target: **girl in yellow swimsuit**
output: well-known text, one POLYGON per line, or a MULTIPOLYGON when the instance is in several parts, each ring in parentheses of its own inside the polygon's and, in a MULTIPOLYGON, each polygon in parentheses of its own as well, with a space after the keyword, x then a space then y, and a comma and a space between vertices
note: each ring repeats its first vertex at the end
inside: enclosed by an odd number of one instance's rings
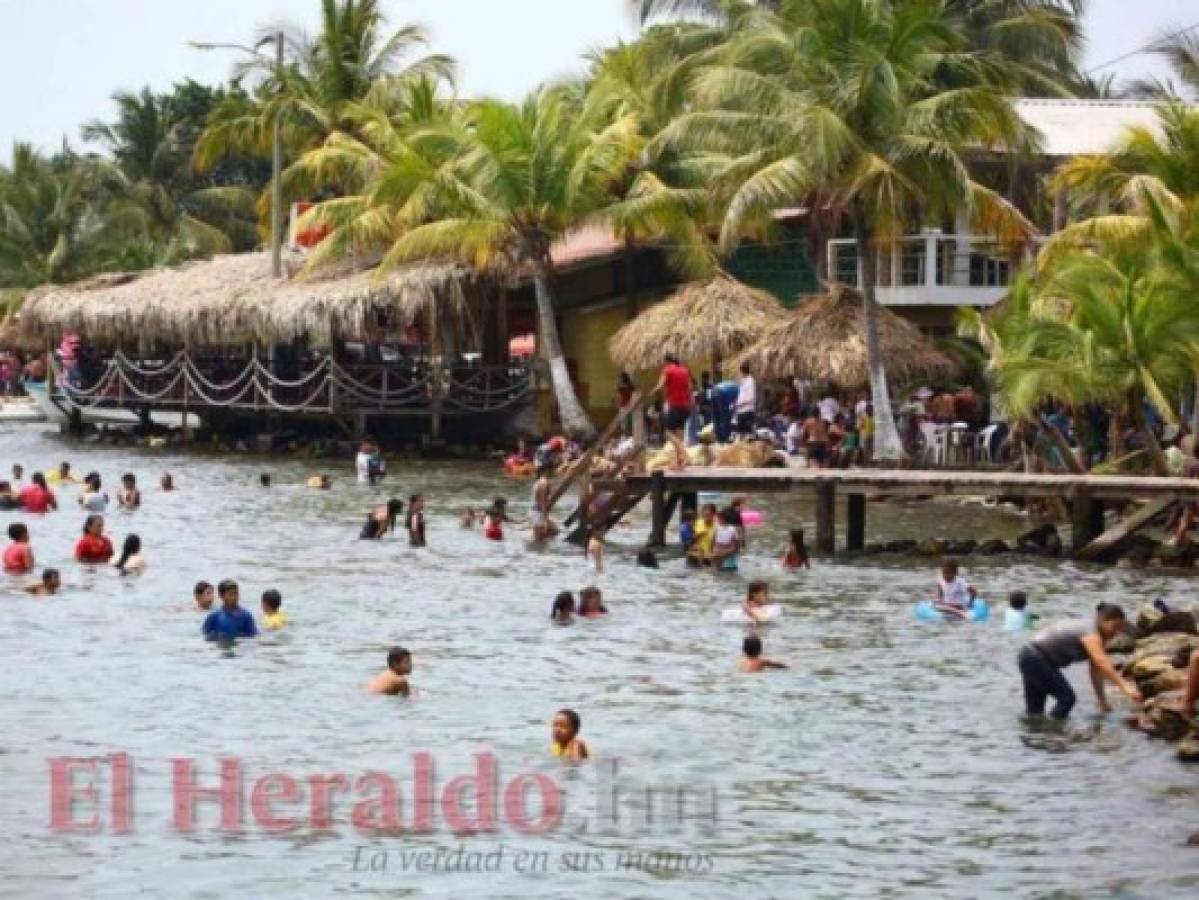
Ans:
POLYGON ((588 759, 589 753, 586 743, 578 737, 581 726, 581 720, 577 713, 570 709, 562 709, 557 712, 552 721, 552 732, 553 742, 551 750, 553 756, 576 762, 588 759))

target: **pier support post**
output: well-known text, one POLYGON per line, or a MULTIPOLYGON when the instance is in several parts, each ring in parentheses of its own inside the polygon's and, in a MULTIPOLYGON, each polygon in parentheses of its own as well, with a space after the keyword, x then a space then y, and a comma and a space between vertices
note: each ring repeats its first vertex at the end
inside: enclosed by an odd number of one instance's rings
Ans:
POLYGON ((1084 490, 1076 490, 1072 497, 1072 550, 1076 555, 1104 532, 1104 508, 1103 501, 1095 498, 1084 490))
POLYGON ((816 546, 819 553, 828 555, 835 553, 835 509, 836 499, 835 486, 832 481, 818 483, 816 490, 816 546))
POLYGON ((847 549, 851 552, 859 552, 865 549, 866 498, 864 494, 853 493, 847 496, 847 549))
POLYGON ((651 531, 648 546, 654 548, 664 547, 667 524, 667 513, 665 476, 662 471, 655 471, 651 477, 651 500, 652 520, 651 531))

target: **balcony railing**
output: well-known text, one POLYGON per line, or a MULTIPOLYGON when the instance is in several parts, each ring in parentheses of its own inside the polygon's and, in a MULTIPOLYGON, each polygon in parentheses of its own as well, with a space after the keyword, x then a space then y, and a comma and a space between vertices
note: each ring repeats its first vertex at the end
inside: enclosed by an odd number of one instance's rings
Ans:
MULTIPOLYGON (((989 306, 1001 300, 1014 279, 1016 268, 1013 264, 1009 248, 987 238, 961 234, 946 235, 938 231, 928 231, 922 234, 904 237, 889 246, 876 250, 876 291, 879 302, 887 306, 935 305, 944 306, 989 306)), ((856 240, 852 239, 829 240, 827 251, 828 272, 836 281, 861 286, 861 267, 856 240)))

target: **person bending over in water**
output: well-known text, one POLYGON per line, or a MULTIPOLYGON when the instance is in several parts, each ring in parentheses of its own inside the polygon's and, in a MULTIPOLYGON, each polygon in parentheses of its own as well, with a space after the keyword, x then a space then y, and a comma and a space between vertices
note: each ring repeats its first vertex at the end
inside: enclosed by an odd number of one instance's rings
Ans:
POLYGON ((360 534, 360 540, 378 540, 395 530, 395 524, 398 517, 404 510, 404 502, 396 498, 392 498, 384 505, 374 508, 369 514, 360 534))
POLYGON ((193 590, 194 601, 198 609, 205 612, 210 611, 215 601, 215 590, 212 584, 206 581, 199 581, 195 586, 193 590))
POLYGON ((951 558, 943 560, 937 585, 937 595, 934 601, 934 608, 945 615, 960 618, 966 618, 970 608, 977 596, 977 590, 959 575, 959 567, 957 561, 951 558))
POLYGON ((130 534, 125 539, 120 557, 115 565, 121 575, 140 574, 146 568, 146 562, 141 553, 141 541, 139 536, 135 534, 130 534))
POLYGON ((207 614, 202 626, 202 633, 207 640, 246 638, 257 637, 259 632, 252 614, 239 606, 239 588, 236 582, 224 579, 218 586, 217 591, 222 603, 222 607, 207 614))
POLYGON ((581 728, 581 719, 575 711, 570 709, 561 709, 555 715, 552 721, 552 742, 551 752, 553 756, 574 762, 578 762, 589 758, 589 751, 587 745, 579 736, 581 728))
POLYGON ((33 596, 51 596, 57 594, 61 586, 61 577, 59 571, 54 568, 47 568, 43 571, 41 581, 25 588, 25 592, 33 596))
POLYGON ((746 616, 754 623, 760 623, 764 621, 763 608, 769 604, 769 587, 767 583, 762 581, 755 581, 748 584, 746 598, 741 607, 746 616))
POLYGON ((1072 619, 1038 631, 1018 653, 1018 665, 1022 677, 1027 715, 1043 716, 1048 696, 1056 700, 1049 717, 1060 721, 1067 718, 1076 701, 1076 695, 1061 670, 1076 662, 1088 662, 1093 689, 1101 712, 1110 712, 1104 689, 1104 680, 1110 680, 1133 702, 1140 703, 1143 698, 1136 686, 1124 678, 1115 670, 1104 649, 1106 643, 1125 627, 1125 614, 1119 606, 1100 602, 1093 619, 1072 619))
POLYGON ((804 533, 802 529, 790 530, 790 542, 782 561, 783 568, 789 570, 806 569, 810 570, 811 566, 804 539, 804 533))
POLYGON ((389 652, 387 658, 387 668, 368 683, 367 689, 370 693, 386 695, 398 695, 406 697, 410 696, 410 687, 408 677, 412 670, 412 658, 409 651, 401 647, 394 647, 389 652))
POLYGON ((427 546, 426 539, 424 508, 424 497, 419 494, 410 495, 406 524, 409 536, 410 546, 414 548, 423 548, 427 546))
POLYGON ((4 571, 8 574, 22 575, 31 573, 34 569, 35 561, 30 542, 28 527, 21 523, 13 523, 8 528, 8 535, 11 541, 3 553, 3 563, 4 571))
POLYGON ((553 603, 551 611, 551 621, 558 625, 568 625, 572 623, 576 608, 574 595, 568 591, 563 591, 558 594, 553 603))
POLYGON ((739 665, 739 671, 743 673, 757 673, 769 669, 785 669, 789 667, 785 664, 762 656, 763 645, 761 639, 758 635, 751 634, 745 637, 743 644, 743 655, 739 665))
POLYGON ((597 574, 602 574, 604 570, 605 544, 605 532, 603 528, 593 527, 590 531, 586 553, 587 557, 593 564, 597 574))
POLYGON ((281 611, 282 599, 281 593, 274 588, 263 592, 261 599, 261 605, 263 617, 263 626, 265 630, 272 631, 281 629, 289 622, 285 613, 281 611))
POLYGON ((140 491, 137 487, 135 475, 131 473, 125 473, 121 480, 122 485, 117 494, 117 501, 120 508, 131 511, 140 507, 141 499, 140 491))
POLYGON ((103 564, 108 562, 114 554, 114 549, 111 541, 104 533, 104 517, 95 513, 88 516, 84 523, 82 536, 75 546, 75 559, 79 562, 86 564, 103 564))
POLYGON ((581 618, 596 618, 609 613, 602 601, 602 593, 598 587, 590 586, 580 590, 580 598, 578 613, 581 618))

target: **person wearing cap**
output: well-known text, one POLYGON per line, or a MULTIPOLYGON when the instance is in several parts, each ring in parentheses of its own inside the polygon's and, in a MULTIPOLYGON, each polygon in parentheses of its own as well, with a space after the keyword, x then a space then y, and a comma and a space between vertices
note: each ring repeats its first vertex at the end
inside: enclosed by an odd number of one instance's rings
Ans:
POLYGON ((537 469, 553 470, 559 466, 566 449, 566 440, 560 436, 555 436, 538 447, 534 454, 534 464, 537 469))

